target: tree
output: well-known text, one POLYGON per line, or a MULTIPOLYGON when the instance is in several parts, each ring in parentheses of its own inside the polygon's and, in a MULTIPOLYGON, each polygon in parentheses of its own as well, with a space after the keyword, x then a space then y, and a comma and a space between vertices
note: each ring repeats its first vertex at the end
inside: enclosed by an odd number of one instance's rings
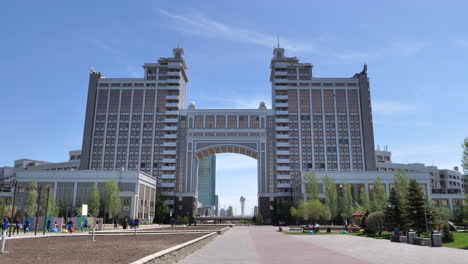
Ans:
POLYGON ((94 217, 96 217, 99 215, 100 207, 100 194, 96 183, 95 183, 91 185, 88 190, 88 214, 94 217))
POLYGON ((340 213, 342 218, 344 219, 348 219, 354 212, 354 206, 353 199, 351 191, 351 188, 349 183, 345 183, 344 185, 343 183, 343 192, 341 196, 339 197, 340 213))
MULTIPOLYGON (((48 204, 47 209, 47 216, 52 217, 58 217, 59 213, 59 209, 56 204, 54 195, 51 186, 50 189, 48 204)), ((47 195, 44 200, 44 204, 47 203, 47 195)), ((45 206, 46 205, 42 206, 44 209, 45 211, 45 206)))
POLYGON ((365 223, 367 230, 368 234, 374 234, 378 232, 378 234, 380 237, 383 231, 384 231, 385 217, 384 213, 379 211, 380 212, 376 212, 372 213, 366 218, 365 223))
POLYGON ((359 196, 359 204, 362 211, 366 211, 370 210, 371 206, 370 205, 370 199, 368 193, 364 190, 366 189, 362 188, 360 193, 359 196))
POLYGON ((394 227, 398 225, 402 226, 401 227, 405 226, 405 221, 404 217, 401 203, 396 193, 395 188, 391 188, 390 195, 388 201, 388 205, 385 211, 385 221, 389 226, 394 227))
POLYGON ((415 179, 411 179, 409 183, 409 187, 408 189, 405 208, 406 216, 410 225, 418 233, 423 232, 426 228, 426 219, 425 214, 426 208, 426 203, 423 192, 415 179))
POLYGON ((299 202, 294 212, 296 217, 301 218, 306 221, 310 220, 314 221, 319 219, 322 211, 322 204, 319 200, 315 199, 314 200, 310 200, 306 201, 302 200, 300 201, 299 202))
POLYGON ((3 198, 0 197, 0 217, 6 216, 9 214, 6 212, 6 208, 3 198))
POLYGON ((386 206, 386 198, 387 200, 385 188, 380 177, 381 176, 378 176, 375 181, 374 186, 374 191, 372 196, 371 209, 374 212, 381 211, 385 210, 386 206))
POLYGON ((328 206, 324 205, 322 205, 322 209, 320 213, 320 216, 319 216, 321 220, 330 221, 331 219, 331 215, 330 208, 328 206))
POLYGON ((306 171, 304 175, 304 182, 306 197, 307 195, 306 200, 313 199, 318 199, 318 192, 319 194, 318 185, 318 181, 316 176, 314 172, 312 171, 306 171))
POLYGON ((323 181, 325 188, 325 205, 329 208, 332 221, 338 214, 338 196, 336 188, 336 185, 333 179, 332 179, 328 176, 323 177, 323 181))
POLYGON ((155 211, 155 215, 153 221, 155 223, 165 223, 169 215, 169 209, 168 202, 162 199, 158 191, 156 196, 155 211))
POLYGON ((110 218, 114 218, 118 216, 120 212, 121 208, 120 193, 118 186, 114 180, 113 179, 111 180, 106 182, 105 185, 105 197, 104 201, 105 203, 105 211, 110 214, 109 215, 110 218))
POLYGON ((34 216, 36 212, 37 207, 37 203, 38 195, 36 188, 36 184, 35 182, 31 182, 28 186, 28 191, 26 195, 26 200, 25 204, 26 208, 26 216, 34 216))
POLYGON ((454 241, 454 237, 452 231, 451 233, 449 225, 446 221, 443 225, 442 232, 442 242, 445 243, 449 243, 454 241))
POLYGON ((280 218, 288 223, 290 223, 292 222, 292 218, 291 211, 292 207, 291 202, 287 201, 283 202, 282 201, 279 205, 279 212, 280 218))
POLYGON ((255 217, 255 224, 258 225, 262 225, 264 221, 263 218, 262 214, 259 212, 258 213, 255 217))
POLYGON ((406 171, 399 169, 394 174, 394 186, 396 194, 400 202, 404 205, 406 199, 409 186, 409 180, 406 171))
POLYGON ((462 145, 463 152, 462 155, 461 163, 463 170, 465 174, 468 174, 468 138, 465 138, 465 140, 463 144, 462 145))
POLYGON ((67 217, 66 212, 67 214, 67 205, 65 201, 66 200, 61 199, 59 202, 57 208, 58 206, 58 213, 59 217, 67 217))

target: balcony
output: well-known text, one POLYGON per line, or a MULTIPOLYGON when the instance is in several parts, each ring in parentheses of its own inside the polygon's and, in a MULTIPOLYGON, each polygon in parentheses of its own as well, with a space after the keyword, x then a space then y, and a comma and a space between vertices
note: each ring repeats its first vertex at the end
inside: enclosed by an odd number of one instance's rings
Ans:
POLYGON ((278 147, 289 147, 289 142, 277 142, 276 145, 278 147))
POLYGON ((290 179, 290 175, 277 175, 277 179, 280 180, 289 180, 290 179))
POLYGON ((167 95, 166 98, 168 100, 178 100, 179 98, 179 96, 177 95, 167 95))
POLYGON ((178 111, 165 111, 165 113, 163 114, 168 115, 178 115, 178 111))
POLYGON ((277 171, 290 171, 290 167, 288 166, 280 166, 282 167, 278 166, 277 169, 277 171))
POLYGON ((177 142, 163 142, 163 147, 175 147, 177 146, 177 142))
POLYGON ((288 99, 288 95, 276 95, 275 98, 277 100, 287 100, 288 99))
POLYGON ((277 115, 288 115, 288 111, 282 110, 278 110, 274 113, 277 115))
POLYGON ((179 105, 179 103, 166 103, 165 106, 168 107, 178 107, 179 105))
POLYGON ((164 187, 175 187, 175 183, 161 183, 161 185, 159 186, 164 187))
POLYGON ((162 159, 162 162, 165 163, 175 163, 176 161, 176 159, 171 159, 173 158, 169 159, 162 159))
POLYGON ((278 183, 277 186, 277 188, 291 188, 291 184, 289 183, 278 183))
POLYGON ((163 150, 163 155, 176 155, 176 150, 163 150))
POLYGON ((276 103, 275 106, 278 107, 288 107, 289 104, 287 103, 276 103))
POLYGON ((163 179, 174 179, 176 178, 175 174, 163 174, 158 178, 163 179))
POLYGON ((275 75, 278 76, 284 76, 288 75, 287 71, 275 71, 275 75))
POLYGON ((287 134, 277 134, 276 137, 278 139, 289 139, 289 135, 287 134))
POLYGON ((180 83, 180 79, 167 79, 167 83, 175 83, 179 84, 180 83))
POLYGON ((166 131, 177 131, 177 128, 179 127, 175 126, 165 126, 164 129, 166 131))
POLYGON ((167 118, 162 122, 167 123, 177 123, 178 121, 178 119, 172 118, 167 118))
POLYGON ((166 139, 177 139, 177 134, 167 134, 163 135, 163 138, 166 139))
POLYGON ((167 76, 180 76, 180 71, 168 71, 167 74, 167 76))
POLYGON ((285 118, 276 118, 276 123, 289 123, 289 119, 285 118))
POLYGON ((284 150, 283 150, 276 151, 276 154, 279 155, 288 155, 291 153, 288 151, 284 150))
POLYGON ((176 167, 175 169, 175 166, 162 166, 161 170, 166 171, 175 171, 176 167))
POLYGON ((275 162, 280 163, 284 163, 289 164, 290 162, 290 160, 288 159, 277 159, 277 161, 275 162))
POLYGON ((289 131, 289 127, 287 126, 277 126, 276 129, 276 131, 289 131))

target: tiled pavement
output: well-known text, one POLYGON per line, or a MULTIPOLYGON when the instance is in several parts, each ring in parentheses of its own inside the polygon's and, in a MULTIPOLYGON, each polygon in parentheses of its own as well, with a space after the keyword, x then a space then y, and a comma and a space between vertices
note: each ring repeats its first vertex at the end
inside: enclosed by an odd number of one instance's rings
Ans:
POLYGON ((286 235, 276 232, 276 227, 242 227, 238 226, 222 235, 217 237, 205 247, 197 251, 180 262, 184 264, 215 263, 266 263, 270 264, 281 263, 293 264, 306 263, 344 263, 348 264, 359 263, 393 263, 397 264, 404 263, 421 264, 431 263, 464 264, 468 263, 468 251, 448 248, 433 248, 394 243, 385 240, 381 240, 351 236, 331 235, 286 235))

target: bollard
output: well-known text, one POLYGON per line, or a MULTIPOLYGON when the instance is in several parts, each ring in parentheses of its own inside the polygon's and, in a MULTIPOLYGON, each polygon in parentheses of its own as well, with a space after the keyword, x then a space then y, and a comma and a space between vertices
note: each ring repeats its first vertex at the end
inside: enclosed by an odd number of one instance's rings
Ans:
POLYGON ((2 240, 1 244, 0 253, 4 253, 5 245, 6 241, 5 230, 2 230, 2 232, 1 236, 2 240))
POLYGON ((92 240, 94 243, 95 239, 95 231, 96 227, 94 225, 92 233, 92 240))

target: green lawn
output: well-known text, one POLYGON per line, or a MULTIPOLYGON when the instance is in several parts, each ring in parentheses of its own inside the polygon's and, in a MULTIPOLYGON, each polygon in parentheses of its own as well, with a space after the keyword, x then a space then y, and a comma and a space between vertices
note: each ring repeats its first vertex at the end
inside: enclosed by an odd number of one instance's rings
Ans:
POLYGON ((455 232, 453 233, 455 240, 456 241, 448 243, 443 243, 444 248, 445 247, 449 247, 454 248, 464 249, 468 250, 468 232, 462 232, 458 233, 455 232))

